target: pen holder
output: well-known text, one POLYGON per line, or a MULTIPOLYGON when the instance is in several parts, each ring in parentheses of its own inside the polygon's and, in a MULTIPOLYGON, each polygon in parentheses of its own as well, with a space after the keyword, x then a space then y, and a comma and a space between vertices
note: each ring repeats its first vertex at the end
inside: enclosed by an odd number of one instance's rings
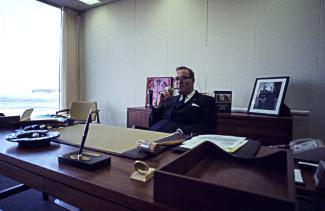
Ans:
POLYGON ((60 164, 65 164, 79 168, 85 169, 88 170, 93 170, 102 167, 111 165, 110 164, 111 160, 110 156, 102 154, 92 153, 85 152, 80 155, 78 151, 70 153, 66 154, 65 154, 58 157, 58 160, 60 164))
POLYGON ((92 110, 90 109, 86 123, 84 129, 84 133, 83 133, 80 147, 78 151, 65 154, 58 157, 58 158, 59 163, 65 164, 88 170, 93 170, 93 169, 107 165, 110 165, 111 158, 110 157, 106 155, 102 155, 95 153, 84 153, 83 150, 86 139, 88 133, 89 125, 90 124, 92 120, 91 118, 92 110))

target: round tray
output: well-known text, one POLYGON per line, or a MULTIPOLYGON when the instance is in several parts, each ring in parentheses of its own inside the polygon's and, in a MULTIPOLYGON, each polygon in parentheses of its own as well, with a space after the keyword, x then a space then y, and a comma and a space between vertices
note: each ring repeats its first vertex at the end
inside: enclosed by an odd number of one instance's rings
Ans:
POLYGON ((6 136, 7 141, 16 142, 20 145, 23 146, 41 146, 50 144, 50 140, 56 138, 60 136, 59 132, 54 132, 46 130, 29 130, 27 131, 21 131, 13 133, 10 134, 6 136))

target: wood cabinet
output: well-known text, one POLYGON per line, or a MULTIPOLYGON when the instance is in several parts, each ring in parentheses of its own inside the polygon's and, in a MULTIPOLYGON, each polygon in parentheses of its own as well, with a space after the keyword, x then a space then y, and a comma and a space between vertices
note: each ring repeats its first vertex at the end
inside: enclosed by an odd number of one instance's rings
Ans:
POLYGON ((232 113, 230 114, 218 114, 217 134, 229 135, 242 136, 256 140, 260 141, 264 145, 288 144, 292 139, 292 117, 281 117, 269 116, 253 115, 245 113, 232 113))
POLYGON ((127 108, 127 127, 130 128, 134 126, 140 126, 138 127, 148 128, 148 121, 151 110, 149 108, 141 107, 135 107, 131 108, 127 108))
MULTIPOLYGON (((217 127, 216 134, 227 135, 243 136, 249 138, 260 141, 264 145, 287 144, 291 141, 292 137, 292 129, 293 121, 292 117, 279 117, 273 116, 255 115, 244 113, 220 113, 216 114, 217 122, 217 127)), ((131 127, 136 126, 144 128, 148 128, 148 119, 151 111, 149 108, 139 107, 127 108, 127 127, 131 127)))

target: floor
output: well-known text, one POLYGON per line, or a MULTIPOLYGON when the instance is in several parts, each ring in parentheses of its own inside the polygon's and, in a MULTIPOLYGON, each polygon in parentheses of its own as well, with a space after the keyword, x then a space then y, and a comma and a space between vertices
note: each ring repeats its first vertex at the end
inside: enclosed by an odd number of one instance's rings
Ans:
MULTIPOLYGON (((54 202, 54 198, 50 196, 48 201, 43 200, 42 195, 43 194, 33 189, 29 189, 27 190, 11 196, 7 198, 0 200, 0 210, 7 211, 23 211, 21 210, 28 211, 66 211, 68 210, 64 208, 55 204, 54 202)), ((19 184, 19 183, 6 177, 0 175, 0 190, 2 190, 13 186, 19 184)))

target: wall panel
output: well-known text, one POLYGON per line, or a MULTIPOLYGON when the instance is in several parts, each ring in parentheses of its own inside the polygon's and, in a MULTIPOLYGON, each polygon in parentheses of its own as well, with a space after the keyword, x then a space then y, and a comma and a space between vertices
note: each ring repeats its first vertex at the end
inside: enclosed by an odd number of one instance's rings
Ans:
POLYGON ((81 32, 80 72, 81 98, 86 99, 95 98, 99 101, 103 122, 116 125, 126 125, 126 107, 143 106, 145 99, 145 82, 147 76, 174 76, 176 66, 186 65, 194 69, 196 74, 196 89, 212 94, 214 90, 233 90, 233 107, 247 107, 256 77, 287 75, 291 77, 285 102, 293 109, 311 110, 311 117, 296 117, 294 123, 294 138, 312 136, 325 138, 321 125, 324 125, 325 117, 323 93, 325 88, 324 53, 325 34, 324 29, 324 0, 180 0, 176 1, 172 0, 122 0, 82 13, 81 32))

